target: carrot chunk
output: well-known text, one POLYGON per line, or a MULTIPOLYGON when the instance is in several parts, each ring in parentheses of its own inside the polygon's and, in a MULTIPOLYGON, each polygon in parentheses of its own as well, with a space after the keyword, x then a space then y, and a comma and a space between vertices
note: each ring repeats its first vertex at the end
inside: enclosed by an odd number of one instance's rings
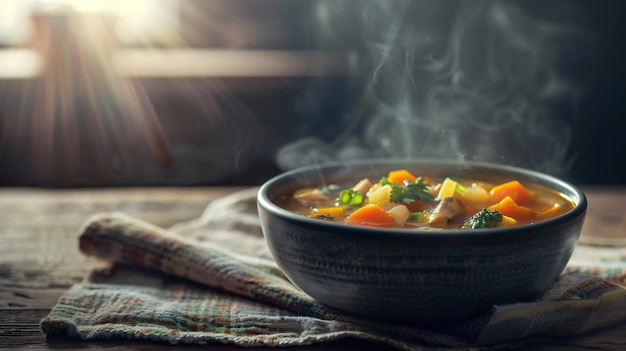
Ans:
POLYGON ((516 180, 498 185, 492 188, 490 192, 492 202, 499 202, 503 199, 508 196, 512 198, 517 204, 523 204, 533 200, 533 196, 519 181, 516 180))
POLYGON ((506 197, 496 204, 487 208, 490 210, 497 210, 503 215, 510 217, 516 220, 524 219, 532 216, 532 210, 526 207, 521 206, 516 203, 510 196, 506 196, 506 197))
POLYGON ((396 222, 392 216, 379 206, 372 204, 368 204, 358 209, 349 216, 348 215, 347 221, 354 224, 362 224, 376 226, 394 226, 396 222))
POLYGON ((390 182, 402 184, 404 183, 404 180, 408 180, 412 182, 416 181, 417 177, 405 169, 400 169, 398 170, 390 171, 387 178, 390 182))

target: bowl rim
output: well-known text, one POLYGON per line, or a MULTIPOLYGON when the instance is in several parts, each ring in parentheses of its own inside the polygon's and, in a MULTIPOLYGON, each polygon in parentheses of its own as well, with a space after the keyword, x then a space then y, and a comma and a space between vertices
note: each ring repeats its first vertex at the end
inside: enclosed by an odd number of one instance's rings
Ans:
MULTIPOLYGON (((374 239, 383 238, 387 240, 394 238, 404 239, 411 238, 454 240, 481 237, 488 239, 495 237, 501 238, 503 232, 508 238, 517 234, 527 235, 529 231, 542 231, 568 222, 584 214, 588 205, 586 197, 581 189, 569 182, 543 172, 509 165, 477 161, 462 161, 451 159, 429 158, 408 159, 404 158, 368 158, 343 161, 336 161, 319 163, 297 168, 284 172, 269 179, 262 184, 257 193, 257 205, 261 208, 275 216, 291 222, 296 222, 308 227, 313 227, 330 232, 335 232, 339 230, 347 235, 357 235, 365 239, 374 239), (442 166, 457 166, 461 168, 474 168, 510 172, 541 180, 546 183, 566 189, 574 195, 566 194, 574 203, 573 209, 559 216, 538 222, 508 227, 488 228, 467 230, 453 229, 422 230, 416 229, 378 227, 362 225, 352 225, 314 219, 292 212, 277 205, 269 199, 270 190, 298 175, 314 172, 321 172, 340 167, 357 166, 372 166, 385 164, 425 165, 442 166)), ((543 185, 549 188, 554 188, 549 185, 543 185)))

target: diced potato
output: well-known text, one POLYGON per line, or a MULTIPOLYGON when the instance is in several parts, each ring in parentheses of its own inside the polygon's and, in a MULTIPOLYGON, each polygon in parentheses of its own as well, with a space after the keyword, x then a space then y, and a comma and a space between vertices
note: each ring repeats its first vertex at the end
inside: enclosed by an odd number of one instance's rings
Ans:
POLYGON ((369 194, 369 203, 371 204, 375 204, 379 205, 383 204, 390 203, 390 198, 392 189, 390 185, 385 185, 374 191, 369 194))
POLYGON ((376 184, 373 184, 371 188, 370 188, 366 194, 369 198, 369 195, 382 187, 383 186, 379 183, 374 183, 376 184))
POLYGON ((484 188, 474 183, 469 187, 465 188, 462 194, 463 198, 470 202, 477 203, 484 203, 489 201, 490 197, 490 193, 484 188))
POLYGON ((394 219, 396 222, 396 224, 402 226, 406 223, 410 216, 410 212, 406 206, 402 205, 397 205, 387 211, 394 219))
POLYGON ((443 182, 440 189, 438 194, 437 197, 438 200, 441 200, 447 197, 453 197, 455 193, 457 185, 457 182, 449 178, 446 178, 443 182))

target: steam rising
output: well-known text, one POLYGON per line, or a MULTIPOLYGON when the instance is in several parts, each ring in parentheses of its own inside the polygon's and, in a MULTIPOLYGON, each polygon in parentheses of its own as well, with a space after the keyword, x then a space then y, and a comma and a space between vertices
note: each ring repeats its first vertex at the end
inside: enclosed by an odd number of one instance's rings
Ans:
MULTIPOLYGON (((9 165, 3 173, 31 176, 34 183, 45 183, 49 173, 69 186, 112 180, 119 183, 209 182, 245 168, 265 152, 272 154, 285 137, 300 138, 289 129, 300 124, 315 132, 279 149, 275 160, 283 170, 326 161, 390 156, 411 158, 437 157, 487 161, 528 167, 559 175, 567 171, 575 156, 570 149, 576 122, 576 100, 580 90, 562 69, 582 49, 576 48, 585 32, 572 25, 575 13, 567 1, 423 0, 315 0, 284 4, 288 11, 308 5, 313 22, 292 20, 306 27, 315 39, 313 50, 346 50, 357 54, 352 69, 359 74, 350 87, 359 86, 360 100, 343 116, 319 115, 271 127, 272 115, 263 121, 218 80, 180 81, 166 85, 169 95, 122 74, 111 56, 119 47, 106 16, 44 13, 34 17, 34 48, 46 65, 40 77, 23 84, 0 86, 0 116, 0 145, 0 160, 9 165), (328 142, 319 135, 332 131, 334 140, 328 142), (186 124, 184 135, 177 134, 186 124)), ((242 25, 229 25, 220 18, 235 19, 244 2, 222 8, 226 1, 186 1, 187 37, 196 38, 205 46, 256 47, 245 41, 258 34, 255 26, 241 31, 242 25), (214 29, 215 42, 202 40, 214 29)), ((315 94, 323 95, 319 88, 303 94, 302 109, 315 112, 315 94)), ((288 30, 271 26, 265 35, 279 38, 288 30)))
MULTIPOLYGON (((530 13, 549 13, 543 6, 534 11, 521 7, 522 2, 502 1, 332 1, 319 1, 316 13, 320 26, 327 29, 319 40, 338 40, 352 36, 353 48, 361 53, 360 69, 368 75, 368 83, 363 92, 362 100, 350 117, 351 121, 333 142, 328 144, 313 137, 288 145, 278 152, 278 163, 284 170, 316 162, 366 157, 389 156, 413 158, 424 157, 438 157, 485 161, 528 167, 554 174, 567 172, 573 157, 569 149, 576 117, 575 103, 580 90, 561 70, 571 46, 583 33, 568 23, 569 17, 541 19, 530 13)), ((550 2, 561 13, 574 14, 563 2, 550 2)))

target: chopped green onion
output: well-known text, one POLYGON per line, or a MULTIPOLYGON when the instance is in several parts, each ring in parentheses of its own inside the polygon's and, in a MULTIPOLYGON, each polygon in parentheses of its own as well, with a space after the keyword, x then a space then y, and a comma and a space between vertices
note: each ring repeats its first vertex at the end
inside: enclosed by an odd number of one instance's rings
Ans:
POLYGON ((338 202, 341 204, 349 204, 352 197, 349 189, 348 189, 340 191, 339 200, 338 202))
POLYGON ((352 189, 345 189, 341 191, 337 200, 338 205, 360 206, 364 202, 365 198, 362 194, 352 189))
POLYGON ((416 221, 418 222, 422 220, 423 218, 423 212, 413 212, 415 213, 411 213, 409 220, 412 221, 416 221))
POLYGON ((350 205, 353 206, 359 206, 363 203, 364 199, 364 196, 360 193, 356 192, 353 196, 350 202, 350 205))

